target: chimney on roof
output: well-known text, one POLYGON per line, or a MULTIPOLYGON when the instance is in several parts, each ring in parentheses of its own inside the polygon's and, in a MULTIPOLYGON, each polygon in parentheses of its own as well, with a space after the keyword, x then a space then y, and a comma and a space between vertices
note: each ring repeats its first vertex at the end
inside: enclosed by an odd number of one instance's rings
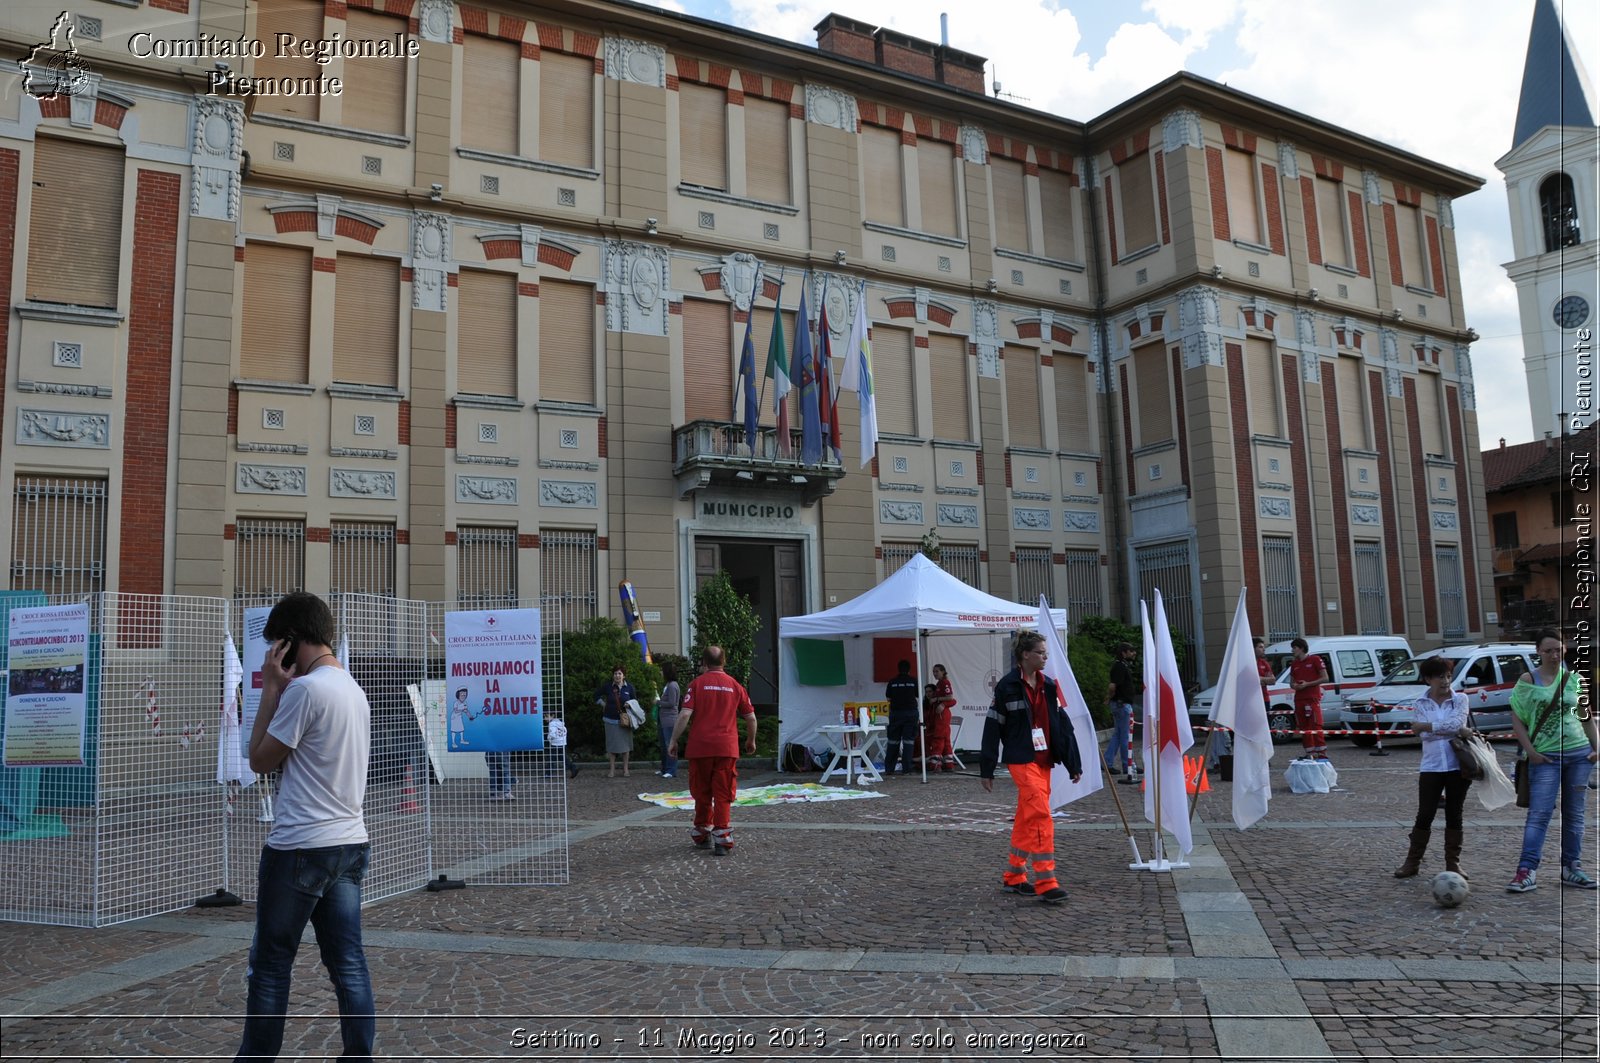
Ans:
POLYGON ((1500 437, 1499 442, 1499 446, 1502 450, 1506 447, 1506 440, 1504 437, 1500 437))
POLYGON ((1553 441, 1552 437, 1553 433, 1547 429, 1544 434, 1546 446, 1547 450, 1553 449, 1553 441))
MULTIPOLYGON (((960 89, 981 94, 985 92, 984 69, 987 59, 950 47, 947 42, 938 44, 885 28, 876 28, 867 23, 835 13, 827 16, 815 26, 818 50, 875 65, 886 70, 919 77, 960 89)), ((942 35, 947 39, 947 26, 942 25, 942 35)))

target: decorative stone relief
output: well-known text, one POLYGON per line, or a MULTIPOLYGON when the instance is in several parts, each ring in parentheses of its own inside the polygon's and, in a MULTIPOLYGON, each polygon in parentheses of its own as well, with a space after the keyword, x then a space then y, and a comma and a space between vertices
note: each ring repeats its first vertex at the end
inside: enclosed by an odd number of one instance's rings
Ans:
POLYGON ((1280 141, 1278 150, 1280 175, 1285 179, 1292 180, 1299 180, 1298 156, 1294 143, 1287 141, 1280 141))
POLYGON ((331 497, 355 497, 392 499, 396 497, 396 474, 391 472, 377 472, 362 470, 332 468, 330 472, 329 493, 331 497))
POLYGON ((920 287, 914 287, 913 292, 915 307, 915 321, 920 324, 926 324, 928 320, 928 309, 930 294, 928 289, 920 287))
POLYGON ((1476 410, 1475 387, 1469 345, 1455 345, 1453 349, 1455 357, 1457 370, 1460 379, 1461 399, 1464 408, 1468 410, 1476 410))
POLYGON ((235 489, 237 493, 295 495, 306 496, 306 470, 304 466, 292 467, 249 464, 237 462, 235 489))
POLYGON ((998 304, 988 301, 974 301, 974 331, 973 340, 977 348, 978 375, 982 378, 997 379, 1000 374, 999 347, 998 304))
POLYGON ((1451 197, 1441 194, 1436 196, 1438 207, 1439 222, 1442 228, 1449 230, 1454 230, 1453 207, 1453 201, 1451 197))
POLYGON ((1402 375, 1400 368, 1398 341, 1398 334, 1392 330, 1384 328, 1380 330, 1380 342, 1384 365, 1387 395, 1392 398, 1399 398, 1403 396, 1402 375))
POLYGON ((419 30, 423 39, 435 43, 452 43, 452 0, 421 0, 418 11, 419 30))
POLYGON ((720 284, 724 293, 739 311, 750 311, 764 269, 761 260, 753 254, 738 252, 724 257, 720 273, 720 284))
POLYGON ((988 164, 988 150, 986 133, 980 126, 962 125, 959 130, 959 142, 962 147, 963 156, 966 161, 981 165, 988 164))
POLYGON ((1316 338, 1316 316, 1314 312, 1298 308, 1295 312, 1296 332, 1301 354, 1301 373, 1303 382, 1309 384, 1319 383, 1321 379, 1321 367, 1318 344, 1316 338))
POLYGON ((516 505, 518 501, 518 482, 515 478, 485 477, 458 475, 456 479, 456 501, 464 503, 476 503, 506 505, 516 505))
POLYGON ((936 511, 937 523, 943 525, 975 528, 979 526, 978 508, 974 505, 944 504, 939 504, 936 511))
POLYGON ((1433 512, 1432 517, 1432 524, 1435 530, 1455 530, 1459 528, 1458 514, 1450 512, 1433 512))
MULTIPOLYGON (((1186 290, 1179 295, 1179 339, 1186 370, 1204 365, 1219 367, 1224 366, 1224 348, 1219 330, 1220 308, 1217 292, 1213 289, 1199 287, 1186 290)), ((1098 329, 1095 333, 1098 344, 1098 329)))
POLYGON ((1063 512, 1065 530, 1071 532, 1093 532, 1097 533, 1100 529, 1100 514, 1095 511, 1087 511, 1067 510, 1063 512))
POLYGON ((815 305, 826 308, 832 350, 836 356, 843 355, 851 333, 859 294, 857 282, 850 278, 824 272, 813 273, 813 290, 811 294, 815 305))
POLYGON ((668 255, 664 248, 618 241, 608 241, 604 248, 604 278, 606 297, 606 327, 608 331, 663 336, 668 335, 668 255))
POLYGON ((28 409, 18 409, 16 444, 87 449, 105 449, 109 448, 110 415, 28 409))
POLYGON ((1264 496, 1259 499, 1259 512, 1262 517, 1271 518, 1288 518, 1292 516, 1292 503, 1290 499, 1272 496, 1264 496))
POLYGON ((607 37, 605 41, 605 76, 610 79, 647 85, 658 88, 665 88, 666 62, 666 52, 661 46, 625 38, 607 37))
POLYGON ((539 265, 538 260, 538 251, 542 235, 542 227, 524 223, 519 226, 521 265, 528 268, 535 268, 539 265))
POLYGON ((1163 153, 1170 153, 1183 148, 1203 149, 1203 133, 1199 113, 1188 109, 1179 109, 1168 113, 1163 119, 1163 153))
POLYGON ((806 117, 807 121, 853 133, 857 131, 859 124, 859 115, 856 97, 852 94, 819 85, 806 84, 805 91, 806 117))
POLYGON ((1381 521, 1381 512, 1379 506, 1367 505, 1357 505, 1352 507, 1352 523, 1366 525, 1379 525, 1381 521))
POLYGON ((195 96, 194 124, 191 150, 193 171, 190 208, 191 216, 230 221, 238 220, 240 195, 239 164, 243 141, 243 106, 237 102, 209 95, 195 96))
POLYGON ((918 501, 880 501, 880 523, 893 524, 923 524, 923 503, 918 501))
POLYGON ((320 193, 315 196, 317 217, 317 231, 318 239, 328 241, 335 239, 337 219, 341 202, 341 197, 320 193))
POLYGON ((1362 178, 1365 201, 1368 205, 1379 206, 1382 202, 1381 186, 1379 175, 1374 171, 1365 169, 1362 173, 1362 178))
POLYGON ((412 232, 413 309, 445 312, 451 253, 451 223, 448 215, 419 211, 414 213, 412 232))
POLYGON ((593 482, 577 481, 540 480, 540 505, 591 508, 597 508, 597 487, 593 482))
POLYGON ((1051 511, 1047 509, 1013 507, 1013 525, 1014 529, 1039 530, 1049 530, 1052 524, 1051 517, 1051 511))

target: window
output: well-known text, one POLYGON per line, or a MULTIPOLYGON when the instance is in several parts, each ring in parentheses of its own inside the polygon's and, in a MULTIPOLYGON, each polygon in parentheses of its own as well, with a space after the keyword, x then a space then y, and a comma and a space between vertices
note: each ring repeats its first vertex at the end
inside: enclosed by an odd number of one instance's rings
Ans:
MULTIPOLYGON (((406 130, 408 61, 391 57, 347 58, 344 63, 341 124, 346 127, 392 134, 404 134, 406 130)), ((354 41, 375 41, 394 40, 397 33, 403 39, 407 31, 407 20, 351 7, 347 11, 346 39, 354 41)))
POLYGON ((1364 373, 1363 360, 1357 357, 1338 356, 1335 362, 1336 399, 1339 410, 1339 423, 1342 447, 1352 449, 1367 449, 1370 445, 1365 411, 1366 407, 1365 390, 1362 385, 1364 373))
POLYGON ((944 543, 939 550, 938 566, 942 569, 973 588, 981 590, 980 559, 980 551, 978 545, 967 545, 944 543))
POLYGON ((1515 684, 1521 676, 1529 671, 1528 661, 1522 654, 1514 654, 1497 655, 1496 660, 1500 675, 1499 682, 1503 684, 1515 684))
POLYGON ((117 306, 121 254, 125 156, 122 149, 39 136, 35 142, 31 208, 28 213, 29 239, 26 287, 27 299, 109 309, 117 306))
POLYGON ((1161 343, 1156 343, 1137 348, 1132 355, 1137 402, 1138 432, 1137 437, 1141 446, 1172 439, 1175 432, 1171 407, 1170 384, 1165 351, 1161 343))
POLYGON ((1454 545, 1440 545, 1435 548, 1435 567, 1441 613, 1441 635, 1446 638, 1464 638, 1467 631, 1465 598, 1459 548, 1454 545))
POLYGON ((107 482, 103 479, 42 477, 18 475, 15 482, 10 588, 17 591, 36 591, 51 596, 73 596, 99 593, 106 589, 106 522, 107 482))
POLYGON ((1274 371, 1275 356, 1272 341, 1250 337, 1245 342, 1246 374, 1252 425, 1257 434, 1274 437, 1284 437, 1284 429, 1278 393, 1277 375, 1274 371))
POLYGON ((587 57, 556 52, 541 50, 539 64, 540 117, 539 158, 548 162, 586 169, 594 168, 594 60, 587 57))
POLYGON ((1233 239, 1258 245, 1263 242, 1258 206, 1259 198, 1256 159, 1253 153, 1228 147, 1224 152, 1226 194, 1229 225, 1233 239))
MULTIPOLYGON (((684 369, 684 421, 689 422, 702 419, 725 422, 733 419, 732 399, 734 383, 729 305, 704 299, 684 299, 682 320, 684 369)), ((757 374, 763 367, 758 356, 756 364, 757 374)), ((759 379, 755 384, 758 396, 761 390, 759 379)))
POLYGON ((1079 550, 1065 551, 1065 567, 1069 632, 1074 631, 1084 617, 1101 615, 1102 611, 1099 555, 1095 550, 1079 550))
POLYGON ((1320 251, 1323 263, 1327 265, 1349 268, 1350 263, 1347 239, 1346 209, 1342 182, 1321 176, 1315 179, 1314 193, 1320 251))
POLYGON ((1402 284, 1422 288, 1430 288, 1422 248, 1422 221, 1420 208, 1404 204, 1396 204, 1396 228, 1402 284))
POLYGON ((517 393, 517 278, 515 274, 464 269, 460 271, 457 301, 457 391, 466 394, 515 397, 517 393))
POLYGON ((1406 650, 1394 648, 1377 650, 1380 672, 1383 676, 1387 676, 1397 668, 1407 663, 1409 656, 1406 650))
POLYGON ((921 213, 920 229, 925 232, 955 237, 959 233, 953 145, 929 139, 919 139, 917 143, 917 159, 921 213))
POLYGON ((1461 684, 1463 688, 1495 684, 1496 677, 1494 658, 1486 655, 1472 660, 1461 676, 1461 684))
POLYGON ((792 201, 790 181, 790 118, 788 104, 751 97, 746 95, 744 109, 746 181, 746 195, 750 198, 766 202, 788 204, 792 201))
POLYGON ((1269 643, 1294 637, 1300 629, 1296 568, 1293 539, 1285 536, 1263 536, 1262 545, 1267 631, 1269 643))
POLYGON ((337 259, 333 360, 333 381, 398 388, 400 264, 398 260, 359 255, 340 254, 337 259))
POLYGON ((1375 677, 1375 668, 1370 651, 1363 649, 1357 650, 1338 650, 1335 654, 1337 661, 1337 670, 1330 674, 1339 677, 1340 681, 1375 677))
POLYGON ((1051 607, 1055 608, 1055 596, 1053 587, 1051 553, 1049 547, 1032 547, 1018 546, 1015 551, 1017 574, 1017 601, 1030 605, 1036 605, 1042 595, 1047 599, 1051 607))
POLYGON ((1421 445, 1424 456, 1445 457, 1447 453, 1440 404, 1440 381, 1432 374, 1420 374, 1416 381, 1417 412, 1421 445))
POLYGON ((1073 214, 1073 189, 1071 175, 1062 172, 1040 169, 1039 178, 1044 244, 1044 256, 1063 261, 1078 261, 1073 214))
POLYGON ((1026 347, 1006 345, 1003 353, 1008 435, 1010 446, 1039 447, 1043 445, 1040 410, 1039 360, 1037 351, 1026 347))
POLYGON ((909 562, 918 552, 917 544, 905 543, 889 543, 885 542, 881 548, 885 579, 909 562))
MULTIPOLYGON (((328 36, 323 30, 324 0, 260 0, 257 14, 255 39, 265 42, 275 42, 282 33, 298 40, 319 42, 328 36)), ((268 46, 263 57, 253 60, 255 77, 279 79, 316 79, 323 70, 310 55, 297 54, 280 56, 277 48, 268 46)), ((319 120, 319 95, 313 91, 291 95, 264 95, 253 98, 258 111, 315 122, 319 120)))
POLYGON ((994 216, 993 229, 995 246, 1025 252, 1029 251, 1028 223, 1024 169, 1022 162, 990 156, 989 167, 994 216))
POLYGON ((716 87, 682 82, 679 87, 681 176, 684 183, 717 190, 727 190, 727 100, 725 90, 716 87))
POLYGON ((1150 155, 1146 151, 1118 166, 1119 200, 1124 240, 1123 255, 1157 244, 1156 208, 1150 155))
POLYGON ((935 334, 929 337, 930 374, 933 392, 933 422, 930 435, 938 438, 969 441, 973 436, 970 419, 967 342, 964 337, 935 334))
POLYGON ((591 286, 562 281, 546 280, 540 283, 539 366, 540 400, 597 406, 594 318, 594 292, 591 286))
POLYGON ((312 253, 310 249, 261 243, 247 243, 245 249, 242 321, 240 347, 240 374, 244 379, 296 383, 308 382, 312 253))
POLYGON ((912 333, 905 329, 874 325, 872 332, 872 361, 874 398, 880 431, 886 434, 914 435, 917 430, 915 413, 912 333))
POLYGON ((517 563, 517 534, 515 528, 484 526, 462 526, 457 530, 457 601, 463 606, 477 608, 506 608, 515 606, 518 600, 517 563))
POLYGON ((541 605, 553 604, 560 608, 561 630, 575 630, 585 621, 598 615, 597 580, 597 540, 595 532, 586 530, 562 530, 540 529, 541 605))
MULTIPOLYGON (((1357 541, 1354 550, 1354 558, 1358 616, 1357 621, 1359 634, 1388 634, 1390 630, 1386 594, 1386 585, 1383 550, 1380 543, 1373 541, 1357 541)), ((1386 672, 1395 662, 1381 663, 1382 670, 1386 672)), ((1380 651, 1380 662, 1384 651, 1380 651)))
POLYGON ((235 597, 275 600, 291 592, 304 589, 305 524, 304 520, 240 518, 237 523, 235 537, 235 597))
POLYGON ((1541 218, 1544 233, 1545 249, 1546 253, 1579 244, 1581 236, 1573 183, 1566 173, 1557 173, 1549 176, 1541 183, 1539 191, 1541 218))
POLYGON ((862 163, 866 220, 895 226, 905 225, 902 145, 900 131, 867 125, 861 131, 862 163))
POLYGON ((1140 595, 1149 597, 1151 589, 1159 587, 1163 592, 1169 624, 1183 639, 1187 650, 1175 648, 1180 655, 1180 672, 1186 686, 1197 680, 1200 654, 1196 652, 1198 631, 1193 590, 1195 582, 1190 546, 1187 542, 1177 541, 1135 548, 1134 563, 1140 595))
POLYGON ((469 34, 463 40, 462 101, 462 146, 510 155, 520 154, 519 122, 521 50, 517 43, 469 34))
POLYGON ((356 593, 390 597, 395 596, 395 526, 390 523, 374 522, 332 521, 330 537, 331 542, 329 588, 331 593, 356 593))
POLYGON ((1493 524, 1494 548, 1499 549, 1511 549, 1519 547, 1517 512, 1495 513, 1492 518, 1493 524))
POLYGON ((1091 399, 1094 377, 1087 372, 1087 358, 1076 354, 1058 353, 1053 358, 1053 368, 1059 438, 1058 444, 1061 450, 1079 453, 1097 453, 1091 416, 1092 404, 1091 399))

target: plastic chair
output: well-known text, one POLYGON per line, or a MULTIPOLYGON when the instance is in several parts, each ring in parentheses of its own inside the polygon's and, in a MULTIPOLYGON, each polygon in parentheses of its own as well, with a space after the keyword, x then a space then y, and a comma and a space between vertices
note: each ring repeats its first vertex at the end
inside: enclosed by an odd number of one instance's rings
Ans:
POLYGON ((964 718, 957 716, 952 720, 951 733, 951 755, 960 770, 965 771, 966 767, 956 751, 957 747, 956 742, 964 722, 964 718))

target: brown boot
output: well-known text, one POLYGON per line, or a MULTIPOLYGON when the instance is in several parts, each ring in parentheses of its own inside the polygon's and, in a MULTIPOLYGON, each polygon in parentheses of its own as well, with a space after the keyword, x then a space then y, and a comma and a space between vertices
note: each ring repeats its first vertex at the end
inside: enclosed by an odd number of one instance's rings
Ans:
POLYGON ((1460 874, 1464 880, 1469 878, 1460 864, 1460 857, 1463 839, 1463 830, 1459 829, 1453 830, 1447 829, 1444 833, 1444 851, 1446 870, 1460 874))
POLYGON ((1393 872, 1393 876, 1397 878, 1415 877, 1419 872, 1420 863, 1431 837, 1431 830, 1422 828, 1414 828, 1409 835, 1410 842, 1408 852, 1402 865, 1393 872))

